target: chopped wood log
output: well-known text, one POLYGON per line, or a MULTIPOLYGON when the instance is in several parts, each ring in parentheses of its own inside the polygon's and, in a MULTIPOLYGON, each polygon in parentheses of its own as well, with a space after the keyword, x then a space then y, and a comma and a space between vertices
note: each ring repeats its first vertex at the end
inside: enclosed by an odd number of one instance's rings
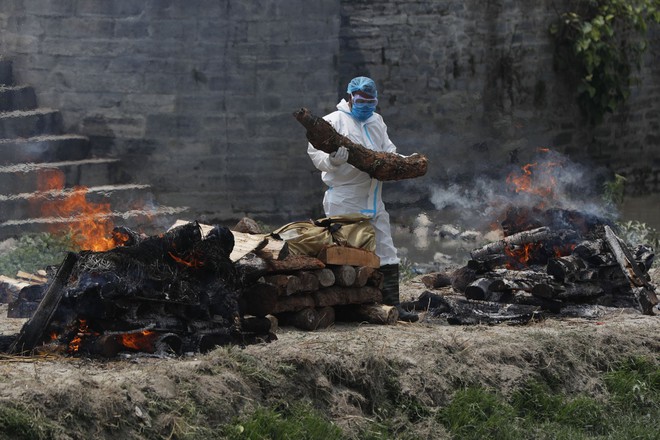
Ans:
POLYGON ((271 271, 283 273, 304 270, 316 270, 325 268, 325 264, 320 260, 313 257, 302 255, 290 255, 282 260, 267 260, 271 271))
POLYGON ((356 278, 356 271, 354 267, 350 265, 343 265, 337 266, 330 267, 335 276, 335 281, 336 285, 340 286, 345 287, 353 286, 355 282, 356 278))
POLYGON ((551 232, 548 227, 538 227, 538 228, 527 230, 510 235, 500 240, 488 244, 471 252, 471 257, 476 260, 480 260, 492 254, 502 254, 506 248, 511 246, 537 242, 545 240, 550 236, 551 232))
POLYGON ((314 308, 316 305, 314 296, 309 294, 295 294, 295 295, 279 297, 273 307, 268 313, 279 316, 280 313, 298 311, 307 308, 314 308))
POLYGON ((358 304, 382 302, 382 294, 379 289, 369 286, 365 286, 360 288, 348 287, 343 288, 341 287, 333 286, 318 291, 313 294, 317 307, 328 306, 332 306, 340 304, 358 304))
POLYGON ((376 269, 366 266, 356 267, 356 274, 355 281, 353 285, 356 287, 361 287, 366 285, 373 275, 373 274, 376 269))
POLYGON ((452 278, 452 287, 455 291, 460 292, 464 292, 466 288, 478 278, 477 271, 466 266, 464 266, 454 271, 452 278))
POLYGON ((654 250, 650 247, 645 245, 639 245, 632 251, 635 261, 640 265, 640 269, 644 272, 648 272, 651 268, 653 264, 655 256, 654 250))
POLYGON ((273 333, 274 333, 278 330, 279 324, 278 318, 274 315, 269 314, 265 316, 271 323, 270 331, 273 333))
POLYGON ((509 263, 510 257, 504 254, 497 254, 495 255, 488 255, 479 260, 468 260, 467 267, 471 269, 481 273, 491 271, 497 268, 503 267, 509 263))
POLYGON ((424 155, 415 154, 408 156, 403 156, 396 154, 380 152, 376 152, 352 141, 348 138, 340 134, 325 120, 312 114, 308 109, 302 108, 294 112, 294 116, 307 131, 306 135, 309 142, 316 148, 329 154, 335 152, 339 147, 343 146, 347 148, 349 152, 348 163, 360 170, 365 172, 375 179, 382 181, 393 181, 420 177, 427 173, 428 159, 424 155))
POLYGON ((384 275, 379 270, 375 270, 370 278, 367 283, 370 286, 376 287, 377 289, 382 290, 384 281, 384 275))
POLYGON ((489 297, 491 292, 490 285, 496 280, 488 278, 480 278, 475 281, 466 287, 464 293, 466 298, 478 300, 484 300, 489 297))
POLYGON ((579 276, 580 272, 586 270, 588 266, 586 262, 580 257, 576 255, 570 255, 564 257, 554 258, 549 260, 547 266, 547 273, 553 276, 558 282, 575 281, 579 276))
POLYGON ((317 270, 313 272, 317 278, 319 283, 319 287, 327 287, 331 286, 335 284, 335 276, 332 270, 328 268, 317 270))
POLYGON ((64 293, 64 288, 78 259, 75 253, 69 252, 61 264, 43 299, 32 317, 24 325, 19 335, 10 348, 9 352, 15 354, 29 352, 44 340, 44 334, 53 317, 62 298, 64 293))
POLYGON ((424 275, 421 279, 422 282, 427 288, 432 289, 446 287, 451 286, 452 282, 450 274, 444 273, 437 273, 431 273, 424 275))
POLYGON ((276 274, 270 275, 264 277, 265 282, 272 285, 277 289, 278 295, 291 295, 303 291, 302 282, 300 277, 295 275, 276 274))
POLYGON ((522 291, 516 291, 511 293, 512 296, 509 302, 514 304, 534 306, 553 313, 560 313, 563 303, 560 301, 538 297, 528 292, 522 291))
POLYGON ((301 285, 300 287, 300 291, 305 292, 311 292, 315 291, 319 289, 320 285, 318 278, 313 272, 305 271, 300 271, 299 276, 301 285))
POLYGON ((303 270, 319 270, 325 268, 325 264, 316 258, 302 255, 290 255, 282 260, 268 260, 253 253, 250 253, 245 256, 236 262, 236 269, 245 277, 249 279, 255 280, 262 276, 269 274, 285 273, 293 273, 303 270))
POLYGON ((366 267, 379 268, 380 266, 380 260, 378 256, 372 252, 362 249, 336 245, 334 246, 328 246, 322 249, 317 257, 326 264, 333 265, 368 266, 366 267))
POLYGON ((373 324, 393 325, 396 324, 399 318, 399 313, 397 308, 393 306, 376 304, 365 304, 361 305, 350 305, 338 307, 336 311, 338 320, 349 322, 359 322, 364 321, 373 324))
POLYGON ((653 315, 653 309, 658 303, 655 287, 646 279, 646 274, 642 273, 638 265, 635 261, 630 251, 627 247, 612 230, 607 224, 604 228, 605 232, 605 240, 615 257, 621 269, 630 283, 632 291, 639 304, 640 309, 644 314, 653 315))

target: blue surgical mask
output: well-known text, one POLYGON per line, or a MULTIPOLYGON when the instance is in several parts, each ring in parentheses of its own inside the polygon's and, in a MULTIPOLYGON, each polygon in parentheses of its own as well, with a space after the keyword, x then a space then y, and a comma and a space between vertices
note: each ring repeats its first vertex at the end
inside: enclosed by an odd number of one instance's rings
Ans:
POLYGON ((357 119, 361 121, 365 121, 372 116, 376 108, 377 100, 372 100, 372 102, 353 102, 351 108, 351 114, 357 119))

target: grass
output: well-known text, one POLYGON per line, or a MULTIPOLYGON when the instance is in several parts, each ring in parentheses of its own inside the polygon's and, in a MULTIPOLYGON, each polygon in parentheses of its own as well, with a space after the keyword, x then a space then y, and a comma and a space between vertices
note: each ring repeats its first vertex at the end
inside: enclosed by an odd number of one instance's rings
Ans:
POLYGON ((23 440, 36 440, 53 438, 57 430, 55 424, 29 409, 4 402, 0 402, 0 439, 23 440))
POLYGON ((264 440, 268 439, 279 440, 341 440, 345 438, 341 430, 326 419, 308 404, 298 403, 290 407, 282 409, 268 408, 259 408, 251 416, 237 420, 225 428, 224 434, 228 440, 264 440))
POLYGON ((646 359, 632 358, 620 364, 612 371, 605 373, 604 380, 609 394, 605 400, 599 400, 585 395, 569 396, 554 392, 548 383, 537 381, 531 381, 507 398, 492 390, 479 387, 464 388, 456 393, 451 403, 439 411, 437 418, 455 439, 647 439, 660 439, 660 366, 646 359))

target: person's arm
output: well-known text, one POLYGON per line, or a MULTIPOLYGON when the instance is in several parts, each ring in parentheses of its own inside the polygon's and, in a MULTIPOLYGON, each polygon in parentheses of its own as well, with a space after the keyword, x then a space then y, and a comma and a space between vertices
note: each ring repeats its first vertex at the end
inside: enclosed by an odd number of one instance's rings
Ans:
MULTIPOLYGON (((333 159, 330 154, 324 152, 313 147, 311 143, 308 143, 308 147, 307 151, 315 167, 321 171, 325 172, 329 172, 335 170, 339 166, 346 162, 346 160, 334 160, 336 164, 333 164, 333 159)), ((346 158, 348 157, 347 150, 346 152, 346 158)))

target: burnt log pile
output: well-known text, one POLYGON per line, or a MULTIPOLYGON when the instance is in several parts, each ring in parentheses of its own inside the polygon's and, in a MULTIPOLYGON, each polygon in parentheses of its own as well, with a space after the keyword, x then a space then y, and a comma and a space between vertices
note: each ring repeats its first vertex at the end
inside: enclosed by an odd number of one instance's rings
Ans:
POLYGON ((382 281, 378 258, 372 252, 335 246, 324 249, 317 257, 289 254, 286 242, 252 231, 244 220, 232 229, 179 221, 166 233, 149 237, 124 228, 114 228, 116 247, 104 252, 85 251, 68 254, 62 263, 40 274, 23 274, 23 279, 3 277, 0 281, 0 293, 9 305, 9 317, 29 317, 18 335, 2 342, 0 349, 13 353, 29 353, 40 350, 111 357, 121 352, 155 353, 160 355, 207 351, 219 345, 235 344, 240 345, 276 340, 275 331, 278 325, 290 325, 306 330, 325 328, 340 320, 392 324, 398 320, 397 308, 380 305, 382 281))
POLYGON ((599 306, 636 309, 644 314, 654 314, 653 309, 658 303, 656 288, 651 282, 648 273, 654 260, 654 250, 648 245, 629 246, 618 237, 612 224, 604 220, 584 215, 574 211, 548 210, 534 217, 517 211, 509 215, 502 223, 504 238, 472 251, 467 265, 449 273, 434 273, 426 275, 422 280, 427 288, 434 289, 450 286, 464 297, 457 300, 435 298, 432 292, 426 292, 414 306, 428 309, 432 303, 443 313, 453 310, 452 320, 457 323, 485 322, 501 322, 506 320, 502 312, 504 308, 517 320, 562 313, 570 307, 599 306), (524 221, 513 221, 516 215, 524 221))
POLYGON ((250 343, 270 338, 268 331, 259 333, 244 329, 239 310, 240 277, 229 257, 234 245, 232 233, 225 227, 216 227, 203 239, 198 223, 189 223, 159 235, 146 238, 126 230, 121 231, 123 244, 104 252, 85 251, 68 255, 57 270, 37 308, 10 347, 10 352, 17 353, 29 352, 45 344, 68 353, 82 353, 113 356, 122 351, 181 354, 187 352, 204 352, 218 345, 250 343))

